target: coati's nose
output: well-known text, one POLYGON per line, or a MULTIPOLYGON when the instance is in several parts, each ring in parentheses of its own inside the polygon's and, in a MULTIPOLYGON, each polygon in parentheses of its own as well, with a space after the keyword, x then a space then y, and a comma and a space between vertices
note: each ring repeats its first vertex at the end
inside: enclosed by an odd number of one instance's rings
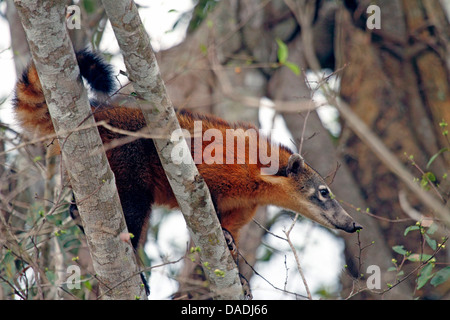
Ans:
POLYGON ((348 232, 352 233, 355 232, 362 229, 364 228, 359 224, 355 222, 353 222, 353 229, 348 232))
POLYGON ((361 225, 354 221, 349 221, 346 225, 342 226, 337 226, 338 229, 341 229, 349 233, 353 233, 357 231, 358 230, 363 229, 363 227, 361 225))
POLYGON ((353 233, 363 228, 360 224, 355 221, 344 209, 340 208, 336 214, 334 214, 335 219, 334 220, 334 227, 338 229, 344 230, 344 231, 349 233, 353 233))

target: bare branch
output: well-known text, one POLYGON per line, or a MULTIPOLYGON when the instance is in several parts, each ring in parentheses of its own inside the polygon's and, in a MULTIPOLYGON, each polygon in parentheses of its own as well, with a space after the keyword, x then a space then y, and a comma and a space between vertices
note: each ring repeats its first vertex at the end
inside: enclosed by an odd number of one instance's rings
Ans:
POLYGON ((301 277, 306 290, 307 294, 309 300, 312 300, 312 296, 309 289, 306 279, 303 272, 297 252, 290 238, 290 234, 298 218, 299 214, 297 212, 288 230, 283 232, 286 234, 286 239, 285 239, 288 243, 294 255, 296 261, 297 267, 301 277))

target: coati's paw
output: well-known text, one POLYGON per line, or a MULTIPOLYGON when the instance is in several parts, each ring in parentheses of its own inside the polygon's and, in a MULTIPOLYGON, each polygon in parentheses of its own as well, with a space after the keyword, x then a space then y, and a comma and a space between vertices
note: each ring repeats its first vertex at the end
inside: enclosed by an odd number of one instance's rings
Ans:
POLYGON ((247 279, 241 274, 239 274, 240 279, 241 283, 244 293, 244 299, 248 300, 252 300, 253 297, 251 291, 249 283, 247 279))
POLYGON ((235 262, 237 263, 238 254, 238 250, 235 242, 233 237, 229 231, 223 228, 222 228, 226 243, 235 262))
MULTIPOLYGON (((238 249, 233 237, 229 231, 224 228, 222 228, 223 232, 228 248, 229 249, 232 256, 237 265, 238 265, 238 249)), ((252 300, 253 297, 251 291, 249 283, 247 279, 241 274, 239 274, 241 284, 243 289, 244 295, 244 299, 248 300, 252 300)))
POLYGON ((72 202, 69 207, 69 213, 71 217, 74 221, 76 225, 80 228, 80 229, 84 234, 84 229, 82 225, 81 219, 75 200, 74 196, 71 198, 73 198, 72 202))

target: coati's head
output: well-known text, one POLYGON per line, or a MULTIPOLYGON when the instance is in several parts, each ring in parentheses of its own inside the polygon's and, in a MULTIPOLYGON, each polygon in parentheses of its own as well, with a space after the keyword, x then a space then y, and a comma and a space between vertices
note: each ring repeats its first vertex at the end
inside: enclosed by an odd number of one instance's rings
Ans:
POLYGON ((337 229, 341 229, 347 232, 354 232, 362 228, 342 207, 334 197, 323 178, 313 169, 308 165, 300 155, 295 153, 290 156, 286 170, 283 184, 288 184, 289 196, 282 205, 283 206, 300 214, 327 227, 337 229))

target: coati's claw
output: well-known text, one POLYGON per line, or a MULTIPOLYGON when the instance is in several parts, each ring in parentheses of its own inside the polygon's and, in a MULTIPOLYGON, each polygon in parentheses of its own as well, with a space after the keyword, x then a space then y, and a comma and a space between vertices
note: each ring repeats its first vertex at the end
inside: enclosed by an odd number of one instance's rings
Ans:
POLYGON ((230 251, 233 258, 237 265, 238 250, 235 242, 233 237, 229 231, 223 228, 222 227, 223 232, 228 248, 230 251))
POLYGON ((241 274, 239 274, 240 279, 241 283, 244 293, 244 299, 248 300, 252 300, 253 298, 250 287, 248 280, 241 274))
MULTIPOLYGON (((223 228, 222 228, 225 239, 229 250, 230 250, 231 254, 237 265, 238 265, 238 249, 234 239, 232 235, 227 229, 223 228)), ((244 299, 248 300, 252 300, 253 297, 251 291, 249 283, 247 279, 241 274, 239 274, 241 284, 243 289, 244 295, 244 299)))

